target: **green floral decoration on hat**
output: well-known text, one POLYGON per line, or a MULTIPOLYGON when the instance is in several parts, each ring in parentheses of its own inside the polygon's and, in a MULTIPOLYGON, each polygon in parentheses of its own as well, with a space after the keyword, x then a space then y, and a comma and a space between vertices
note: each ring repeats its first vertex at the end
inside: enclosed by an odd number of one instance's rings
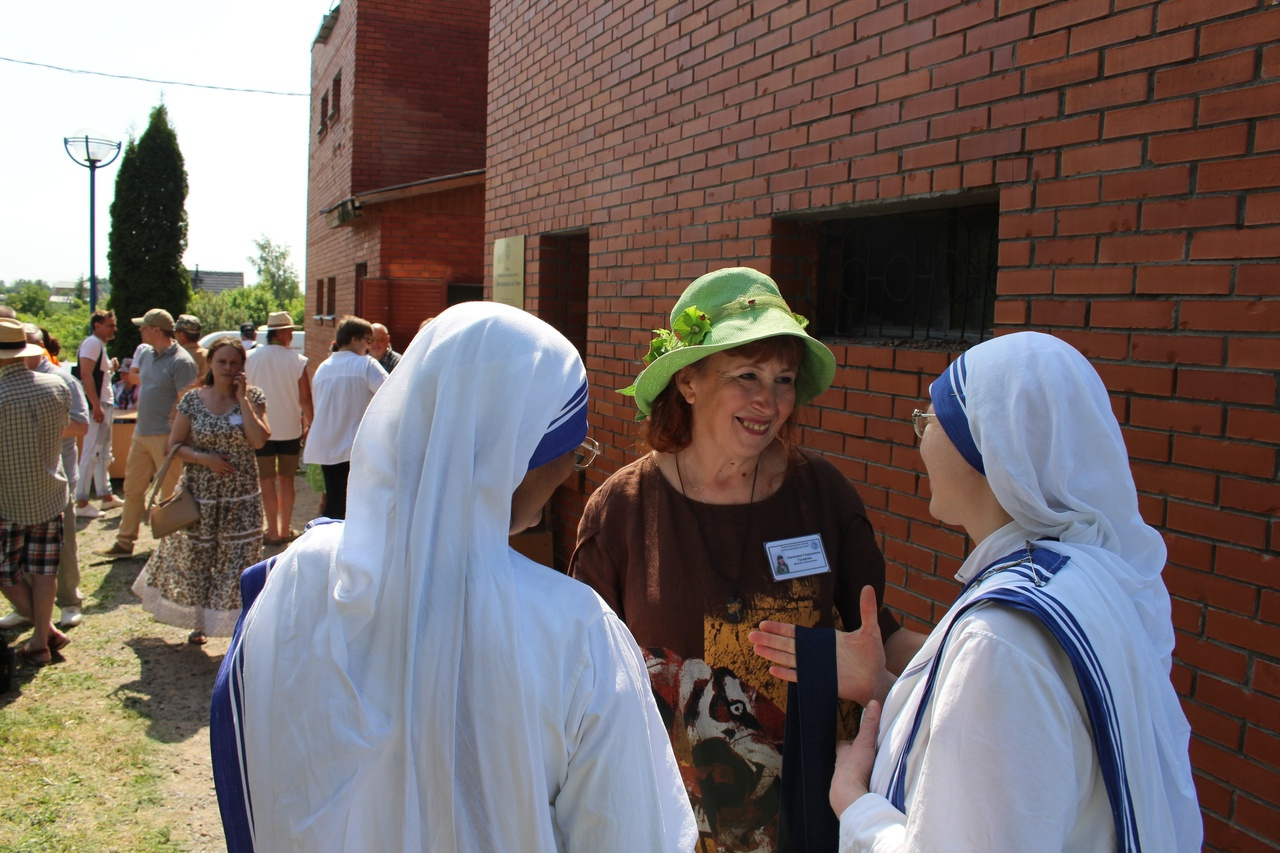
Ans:
MULTIPOLYGON (((667 353, 684 347, 700 345, 712 328, 712 324, 706 313, 701 311, 695 306, 690 306, 677 317, 671 330, 663 329, 655 329, 648 353, 642 359, 647 366, 667 353)), ((635 383, 630 386, 616 390, 623 395, 635 397, 635 383)))

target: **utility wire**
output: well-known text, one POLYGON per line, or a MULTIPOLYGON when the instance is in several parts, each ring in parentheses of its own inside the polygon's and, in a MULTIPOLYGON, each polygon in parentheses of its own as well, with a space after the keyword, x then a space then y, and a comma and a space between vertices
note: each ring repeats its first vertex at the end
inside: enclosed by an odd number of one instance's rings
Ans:
POLYGON ((38 67, 75 74, 82 74, 136 81, 223 91, 299 97, 309 97, 308 93, 284 92, 260 89, 241 88, 200 84, 177 81, 163 80, 102 72, 68 68, 42 63, 21 60, 0 56, 0 60, 12 63, 38 67))

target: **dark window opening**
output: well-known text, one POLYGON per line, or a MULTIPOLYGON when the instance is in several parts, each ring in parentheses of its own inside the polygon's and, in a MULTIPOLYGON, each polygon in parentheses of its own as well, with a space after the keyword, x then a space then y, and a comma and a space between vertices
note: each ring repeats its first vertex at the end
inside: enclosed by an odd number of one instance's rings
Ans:
POLYGON ((448 283, 446 290, 446 305, 450 306, 469 301, 483 301, 483 285, 479 283, 448 283))
POLYGON ((314 319, 319 320, 325 315, 325 284, 324 279, 317 279, 315 288, 316 302, 316 309, 314 319))
POLYGON ((340 116, 341 104, 341 74, 340 72, 333 77, 331 88, 332 97, 330 103, 331 110, 328 116, 330 122, 336 123, 340 116))
POLYGON ((818 334, 825 338, 867 338, 977 342, 991 336, 996 292, 998 207, 985 205, 826 221, 821 226, 819 261, 820 322, 818 334))
POLYGON ((327 314, 324 316, 332 322, 336 316, 337 312, 336 307, 336 278, 330 276, 327 280, 327 300, 326 298, 327 314))
POLYGON ((328 130, 329 112, 329 93, 327 90, 321 97, 319 113, 319 123, 317 133, 318 136, 322 136, 328 130))

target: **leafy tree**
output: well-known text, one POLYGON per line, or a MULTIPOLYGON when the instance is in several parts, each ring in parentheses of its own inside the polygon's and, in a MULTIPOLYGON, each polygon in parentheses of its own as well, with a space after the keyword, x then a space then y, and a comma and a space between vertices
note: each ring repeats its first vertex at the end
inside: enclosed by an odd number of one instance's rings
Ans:
POLYGON ((20 314, 43 315, 49 312, 50 306, 51 289, 41 280, 32 281, 19 278, 9 289, 6 298, 6 304, 20 314))
POLYGON ((290 249, 284 245, 276 245, 264 234, 260 240, 255 240, 254 244, 258 251, 257 258, 251 256, 247 259, 253 265, 259 276, 258 285, 264 285, 269 288, 276 302, 282 309, 287 302, 300 296, 301 291, 297 272, 289 260, 290 249))
POLYGON ((280 310, 287 310, 296 322, 301 322, 304 309, 304 297, 300 294, 294 299, 282 303, 277 301, 269 286, 261 282, 253 286, 214 293, 199 290, 194 293, 187 310, 200 318, 204 331, 233 330, 248 321, 260 326, 266 323, 270 312, 280 310))
POLYGON ((88 281, 82 274, 77 280, 74 293, 73 298, 80 301, 84 301, 86 297, 88 281))
POLYGON ((187 246, 187 217, 184 206, 188 188, 183 158, 163 103, 152 110, 148 127, 138 140, 129 139, 117 174, 114 198, 110 207, 111 221, 108 256, 112 289, 109 305, 121 320, 112 350, 119 356, 130 355, 140 341, 139 331, 127 318, 142 316, 150 308, 163 307, 175 316, 186 311, 191 294, 188 272, 181 262, 187 246))
POLYGON ((245 321, 259 325, 265 324, 269 313, 277 309, 269 289, 260 285, 248 287, 213 293, 205 291, 196 291, 188 307, 189 312, 199 317, 205 332, 238 329, 245 321))

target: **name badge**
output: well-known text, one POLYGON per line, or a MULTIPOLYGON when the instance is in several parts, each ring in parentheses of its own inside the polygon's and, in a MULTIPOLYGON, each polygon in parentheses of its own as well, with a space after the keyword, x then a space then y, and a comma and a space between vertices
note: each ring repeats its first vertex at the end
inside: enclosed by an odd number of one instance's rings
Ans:
POLYGON ((770 569, 775 581, 782 581, 831 571, 819 533, 810 535, 765 543, 770 569))
POLYGON ((243 417, 241 413, 237 412, 230 415, 229 420, 230 424, 239 426, 244 424, 243 417))

